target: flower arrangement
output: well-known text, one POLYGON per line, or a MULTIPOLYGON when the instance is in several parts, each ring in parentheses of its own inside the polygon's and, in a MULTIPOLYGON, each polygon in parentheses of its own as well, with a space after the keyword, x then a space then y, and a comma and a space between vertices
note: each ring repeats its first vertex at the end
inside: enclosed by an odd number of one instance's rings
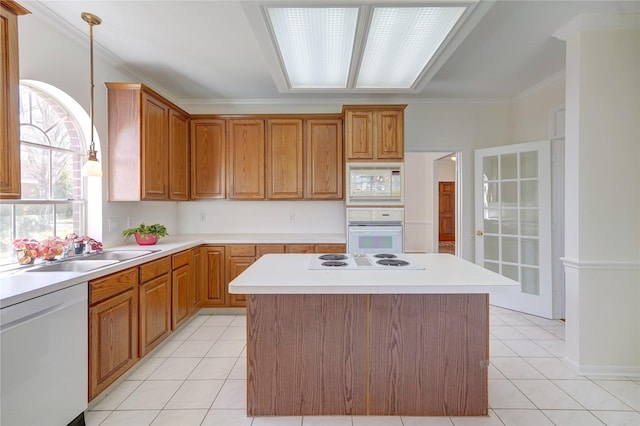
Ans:
POLYGON ((24 238, 20 239, 16 239, 13 243, 13 246, 16 252, 17 259, 20 264, 29 264, 33 263, 38 256, 38 248, 39 244, 38 241, 31 239, 24 238))
POLYGON ((38 255, 46 260, 53 260, 57 256, 64 254, 65 245, 64 241, 58 237, 52 236, 53 237, 48 237, 40 242, 38 246, 38 255))

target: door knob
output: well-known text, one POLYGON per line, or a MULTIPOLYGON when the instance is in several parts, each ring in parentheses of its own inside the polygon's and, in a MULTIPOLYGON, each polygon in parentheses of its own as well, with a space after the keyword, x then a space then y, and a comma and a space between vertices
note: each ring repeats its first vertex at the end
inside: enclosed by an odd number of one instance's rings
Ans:
POLYGON ((483 235, 483 231, 479 230, 476 232, 477 237, 478 236, 482 236, 483 235))

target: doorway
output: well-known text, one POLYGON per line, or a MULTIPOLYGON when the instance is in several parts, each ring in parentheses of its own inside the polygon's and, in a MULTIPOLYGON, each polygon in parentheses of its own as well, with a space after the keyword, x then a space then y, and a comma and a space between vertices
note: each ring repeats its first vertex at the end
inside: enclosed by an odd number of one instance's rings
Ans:
POLYGON ((442 252, 454 254, 461 252, 456 240, 460 227, 460 212, 459 194, 460 188, 458 164, 459 152, 439 151, 437 152, 405 152, 405 252, 412 253, 435 253, 442 252), (443 196, 447 200, 440 200, 443 196), (440 212, 443 206, 445 211, 440 212), (441 185, 445 190, 441 191, 441 185))

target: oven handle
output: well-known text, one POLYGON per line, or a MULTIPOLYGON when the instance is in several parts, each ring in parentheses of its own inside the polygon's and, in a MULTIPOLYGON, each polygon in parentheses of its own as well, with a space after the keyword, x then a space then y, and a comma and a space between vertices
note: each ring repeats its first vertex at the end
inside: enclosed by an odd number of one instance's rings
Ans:
POLYGON ((350 221, 348 226, 402 226, 402 222, 400 221, 350 221))

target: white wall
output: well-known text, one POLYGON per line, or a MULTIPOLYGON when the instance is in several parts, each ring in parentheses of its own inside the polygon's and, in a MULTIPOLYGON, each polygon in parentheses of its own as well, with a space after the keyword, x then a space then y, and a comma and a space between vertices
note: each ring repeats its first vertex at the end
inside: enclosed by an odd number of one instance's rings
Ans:
POLYGON ((549 139, 550 137, 549 130, 549 115, 552 109, 565 104, 565 76, 563 72, 541 82, 525 91, 516 97, 513 102, 513 134, 512 138, 514 143, 535 141, 549 139))

